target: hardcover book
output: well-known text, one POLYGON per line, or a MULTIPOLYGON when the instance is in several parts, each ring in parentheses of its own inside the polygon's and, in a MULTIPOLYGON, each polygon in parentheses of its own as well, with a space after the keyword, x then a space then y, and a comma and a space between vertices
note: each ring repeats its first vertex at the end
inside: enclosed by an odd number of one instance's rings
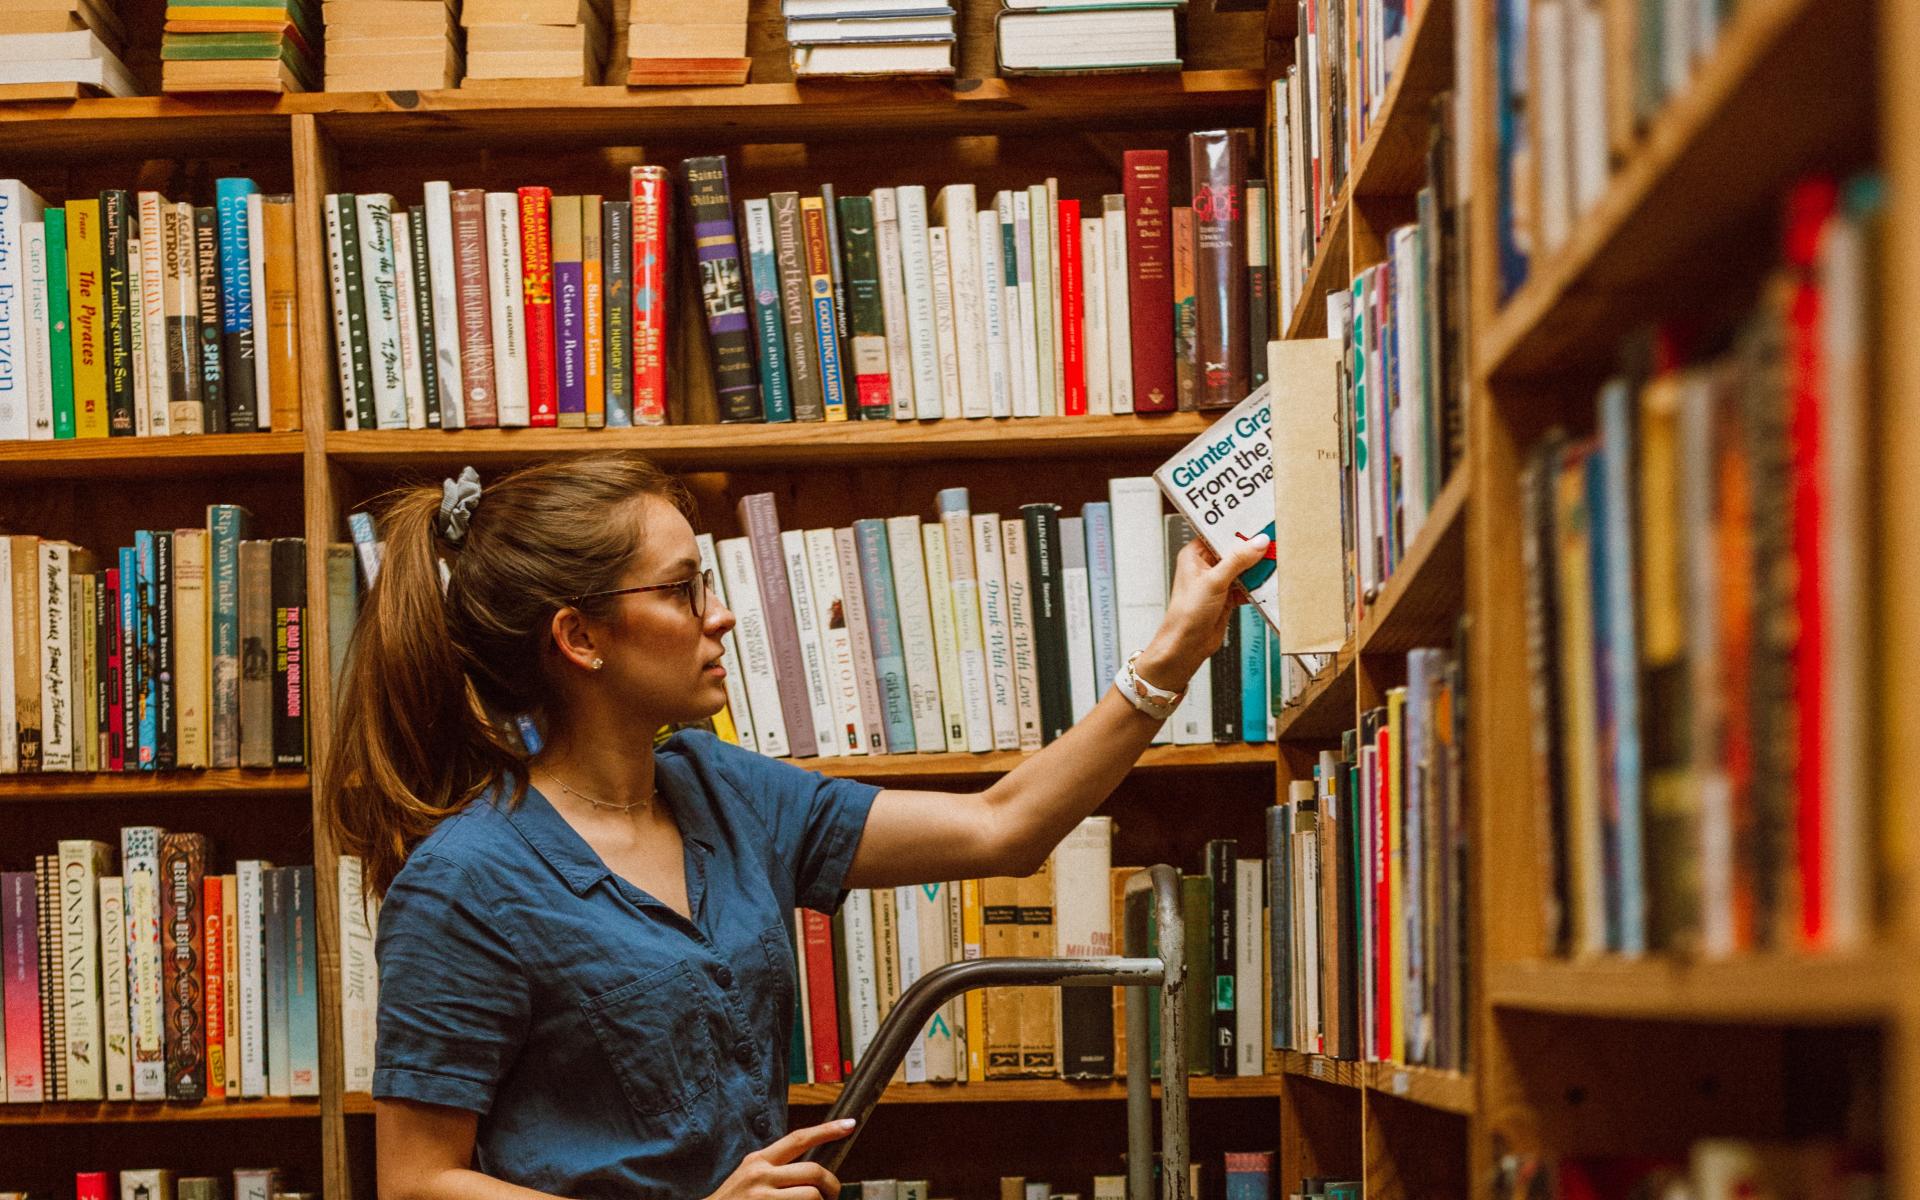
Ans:
POLYGON ((682 169, 702 302, 706 316, 721 419, 727 422, 762 421, 764 413, 758 381, 754 371, 744 282, 725 157, 711 156, 684 159, 682 169))
MULTIPOLYGON (((1273 538, 1275 527, 1273 493, 1274 465, 1271 434, 1270 385, 1264 385, 1156 470, 1153 477, 1174 507, 1216 554, 1261 534, 1273 538)), ((1275 543, 1270 542, 1266 555, 1240 576, 1240 584, 1272 625, 1280 628, 1275 543)))

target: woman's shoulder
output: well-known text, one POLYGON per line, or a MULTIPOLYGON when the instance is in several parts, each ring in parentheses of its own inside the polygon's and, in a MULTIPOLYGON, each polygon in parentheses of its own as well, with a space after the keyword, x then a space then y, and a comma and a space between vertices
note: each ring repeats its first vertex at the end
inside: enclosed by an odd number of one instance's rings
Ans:
POLYGON ((462 880, 476 888, 484 887, 489 877, 501 868, 504 846, 510 845, 509 828, 491 790, 469 802, 466 806, 446 817, 412 849, 394 880, 394 885, 423 883, 431 879, 438 888, 462 880))

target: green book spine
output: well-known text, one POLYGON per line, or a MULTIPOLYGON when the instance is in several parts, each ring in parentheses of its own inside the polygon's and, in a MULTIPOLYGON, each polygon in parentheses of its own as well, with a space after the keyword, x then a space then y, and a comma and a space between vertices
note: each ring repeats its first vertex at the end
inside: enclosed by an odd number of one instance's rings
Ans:
POLYGON ((373 408, 373 385, 359 242, 357 210, 354 193, 339 193, 333 197, 341 235, 341 261, 348 299, 349 334, 352 351, 359 428, 365 430, 378 428, 373 408))
POLYGON ((853 377, 860 416, 864 419, 889 419, 893 415, 884 312, 880 289, 879 265, 873 205, 869 195, 839 197, 840 227, 844 243, 844 278, 847 300, 853 377))
POLYGON ((130 436, 142 431, 136 427, 132 353, 132 315, 127 241, 131 237, 129 193, 123 190, 107 190, 100 194, 102 264, 105 276, 106 360, 109 426, 111 436, 130 436))
POLYGON ((47 265, 50 341, 50 368, 53 404, 54 435, 56 439, 70 439, 76 436, 73 369, 69 327, 70 319, 66 230, 66 214, 63 208, 56 206, 46 209, 44 216, 47 265))
POLYGON ((1189 981, 1186 1022, 1187 1068, 1190 1075, 1213 1075, 1211 1003, 1215 990, 1215 972, 1210 933, 1213 896, 1212 880, 1204 875, 1184 875, 1181 881, 1187 976, 1189 981))

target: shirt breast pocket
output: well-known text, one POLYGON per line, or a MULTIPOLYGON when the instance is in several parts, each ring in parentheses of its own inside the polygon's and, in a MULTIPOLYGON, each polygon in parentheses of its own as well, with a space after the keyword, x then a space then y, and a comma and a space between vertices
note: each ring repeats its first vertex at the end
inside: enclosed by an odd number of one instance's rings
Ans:
POLYGON ((686 963, 676 963, 581 1002, 584 1012, 634 1111, 645 1118, 692 1110, 698 1100, 714 1089, 715 1057, 706 1008, 700 1003, 696 983, 686 963))

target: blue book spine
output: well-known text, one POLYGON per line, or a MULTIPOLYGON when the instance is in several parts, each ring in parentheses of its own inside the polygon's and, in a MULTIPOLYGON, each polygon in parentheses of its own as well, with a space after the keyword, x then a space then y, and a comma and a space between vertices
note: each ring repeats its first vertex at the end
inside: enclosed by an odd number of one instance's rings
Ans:
POLYGON ((1231 1154, 1226 1155, 1225 1188, 1225 1200, 1271 1200, 1270 1178, 1274 1159, 1270 1152, 1231 1154))
MULTIPOLYGON (((1617 728, 1612 681, 1612 612, 1608 595, 1608 574, 1614 569, 1605 532, 1608 520, 1605 490, 1606 458, 1621 451, 1605 443, 1590 454, 1583 465, 1590 569, 1589 598, 1592 615, 1592 658, 1596 723, 1601 749, 1613 746, 1617 728)), ((1614 772, 1603 762, 1599 777, 1602 858, 1605 901, 1606 949, 1620 951, 1621 878, 1619 856, 1619 817, 1614 772)))
POLYGON ((310 864, 285 869, 290 881, 287 932, 287 1014, 290 1086, 294 1097, 319 1095, 317 947, 314 869, 310 864))
POLYGON ((291 1059, 288 988, 290 884, 288 868, 268 868, 263 871, 263 973, 266 991, 267 1095, 281 1097, 291 1096, 291 1059))
POLYGON ((136 660, 138 667, 135 699, 138 712, 138 763, 141 771, 154 770, 157 766, 159 682, 155 659, 158 649, 155 625, 157 607, 155 540, 151 531, 135 531, 136 575, 136 660))
POLYGON ((750 289, 750 296, 767 423, 793 421, 792 391, 789 385, 787 355, 770 205, 769 200, 749 200, 744 207, 750 289))
POLYGON ((903 648, 895 596, 886 523, 878 519, 856 520, 853 526, 860 556, 863 589, 866 603, 875 672, 880 686, 889 753, 913 753, 916 747, 903 648))
POLYGON ((1242 740, 1249 743, 1267 742, 1268 686, 1267 672, 1268 658, 1268 633, 1266 621, 1256 606, 1248 604, 1238 608, 1241 681, 1242 721, 1242 740))
MULTIPOLYGON (((832 284, 826 276, 814 275, 811 284, 815 339, 818 349, 823 395, 830 398, 844 396, 844 392, 832 284)), ((828 399, 824 405, 829 414, 837 410, 834 400, 828 399)), ((837 408, 842 418, 848 414, 843 400, 837 408)))
POLYGON ((223 331, 229 335, 252 328, 252 307, 250 265, 250 243, 246 197, 257 190, 252 180, 241 178, 220 178, 216 184, 216 208, 218 224, 219 264, 221 279, 221 315, 223 331))
POLYGON ((1091 610, 1097 694, 1103 693, 1107 682, 1118 673, 1124 654, 1119 644, 1117 592, 1110 503, 1103 501, 1085 503, 1082 508, 1091 610))
POLYGON ((236 505, 209 505, 209 648, 211 732, 210 767, 238 767, 239 727, 239 587, 238 544, 246 532, 246 510, 236 505))
POLYGON ((134 547, 122 547, 117 550, 121 590, 118 614, 121 661, 120 693, 122 770, 139 770, 139 680, 141 675, 138 634, 139 582, 138 556, 134 547))
POLYGON ((629 201, 608 201, 602 207, 603 274, 605 295, 604 328, 606 343, 605 375, 606 387, 606 423, 609 428, 632 427, 633 344, 631 276, 631 207, 629 201))
POLYGON ((1604 451, 1600 457, 1605 509, 1596 510, 1598 540, 1606 543, 1605 556, 1612 569, 1601 579, 1607 608, 1609 709, 1612 723, 1613 819, 1617 852, 1619 951, 1637 955, 1647 950, 1642 831, 1642 753, 1639 722, 1634 572, 1627 566, 1635 561, 1631 518, 1632 390, 1624 379, 1615 379, 1601 389, 1599 423, 1604 451))

